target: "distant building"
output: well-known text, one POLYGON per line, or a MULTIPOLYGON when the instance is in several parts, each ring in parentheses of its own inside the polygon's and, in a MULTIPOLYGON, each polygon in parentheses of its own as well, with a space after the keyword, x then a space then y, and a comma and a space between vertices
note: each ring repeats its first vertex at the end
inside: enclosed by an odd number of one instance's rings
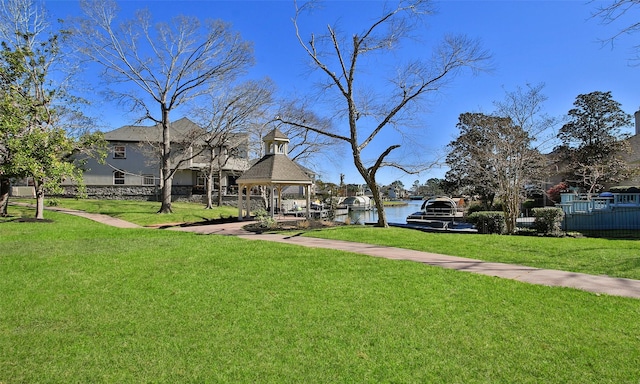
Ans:
MULTIPOLYGON (((110 148, 104 165, 89 158, 84 175, 84 181, 89 195, 110 198, 140 198, 158 196, 161 180, 161 157, 162 129, 161 125, 147 126, 137 126, 127 125, 104 134, 110 148)), ((214 191, 224 194, 237 192, 236 180, 248 167, 248 135, 243 134, 235 135, 227 142, 237 150, 228 151, 224 148, 215 150, 213 154, 208 150, 198 154, 204 147, 207 132, 187 118, 183 118, 171 123, 171 132, 172 152, 176 154, 173 164, 177 164, 177 170, 173 178, 172 191, 173 195, 186 196, 204 193, 206 182, 204 170, 208 166, 212 156, 232 156, 222 162, 222 178, 214 181, 214 191), (180 159, 188 159, 179 163, 180 159)))

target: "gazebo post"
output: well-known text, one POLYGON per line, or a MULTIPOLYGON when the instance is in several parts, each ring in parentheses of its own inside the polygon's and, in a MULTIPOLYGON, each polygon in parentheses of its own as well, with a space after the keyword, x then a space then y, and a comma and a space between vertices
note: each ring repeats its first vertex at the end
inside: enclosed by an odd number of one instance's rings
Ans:
POLYGON ((244 185, 240 184, 238 187, 238 199, 237 203, 238 207, 238 221, 242 221, 243 219, 243 211, 242 213, 243 207, 242 200, 242 196, 244 185))
POLYGON ((270 212, 271 218, 274 218, 275 216, 275 204, 274 187, 273 185, 269 185, 270 201, 270 212))
POLYGON ((277 189, 278 193, 278 205, 279 211, 282 215, 282 187, 280 184, 277 189))
POLYGON ((305 185, 306 199, 306 216, 308 220, 311 219, 310 210, 310 199, 311 185, 307 185, 306 187, 305 185))
POLYGON ((252 185, 246 185, 246 213, 245 217, 248 221, 251 217, 250 215, 251 199, 250 201, 251 191, 252 185))

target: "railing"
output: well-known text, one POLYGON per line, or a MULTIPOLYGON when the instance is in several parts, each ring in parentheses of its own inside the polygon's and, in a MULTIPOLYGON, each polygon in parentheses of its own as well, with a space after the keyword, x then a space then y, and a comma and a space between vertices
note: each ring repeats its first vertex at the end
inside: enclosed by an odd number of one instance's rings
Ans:
POLYGON ((608 194, 593 195, 561 194, 561 203, 556 205, 563 209, 564 213, 568 215, 575 214, 589 214, 598 211, 603 211, 612 210, 618 207, 632 208, 635 207, 640 208, 640 193, 606 193, 608 194))

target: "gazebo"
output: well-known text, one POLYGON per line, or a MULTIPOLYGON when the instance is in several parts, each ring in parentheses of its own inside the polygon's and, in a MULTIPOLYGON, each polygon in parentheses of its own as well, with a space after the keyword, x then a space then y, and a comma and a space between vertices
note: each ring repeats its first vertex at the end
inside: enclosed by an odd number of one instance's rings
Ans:
POLYGON ((270 212, 272 218, 275 214, 275 196, 277 192, 278 204, 281 205, 281 195, 282 189, 288 186, 303 186, 306 196, 306 218, 310 217, 310 196, 312 181, 310 177, 296 164, 288 156, 288 137, 276 128, 263 138, 265 155, 242 175, 237 179, 238 189, 238 219, 243 221, 243 209, 247 210, 244 218, 250 218, 250 203, 251 189, 255 186, 264 186, 269 189, 270 201, 270 212), (246 190, 246 209, 243 203, 243 190, 246 190))

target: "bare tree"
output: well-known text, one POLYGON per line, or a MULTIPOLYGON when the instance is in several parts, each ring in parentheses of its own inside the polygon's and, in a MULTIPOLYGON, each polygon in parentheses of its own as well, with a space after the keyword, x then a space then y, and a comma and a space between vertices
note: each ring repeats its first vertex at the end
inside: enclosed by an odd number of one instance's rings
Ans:
MULTIPOLYGON (((247 157, 249 129, 252 126, 258 126, 265 120, 267 109, 272 102, 272 95, 274 91, 273 83, 268 79, 260 81, 248 81, 233 87, 223 87, 218 90, 212 90, 210 104, 206 107, 198 109, 198 114, 207 132, 204 141, 204 146, 208 165, 203 170, 207 179, 206 188, 207 202, 206 209, 212 209, 213 176, 217 173, 217 179, 221 184, 223 173, 223 168, 230 162, 247 157)), ((218 191, 218 206, 222 205, 222 192, 221 185, 218 191)))
POLYGON ((171 213, 171 190, 173 176, 177 169, 171 162, 171 127, 170 112, 209 92, 213 84, 235 78, 253 63, 251 44, 242 40, 239 34, 233 32, 228 24, 219 20, 200 22, 198 18, 178 15, 168 23, 152 23, 151 14, 146 10, 137 11, 135 18, 116 25, 117 5, 113 0, 82 0, 81 5, 86 17, 78 22, 75 36, 79 51, 103 67, 103 74, 108 83, 116 86, 111 88, 113 98, 130 103, 132 110, 142 112, 140 121, 148 119, 162 126, 162 203, 159 213, 171 213))
POLYGON ((449 145, 451 153, 447 160, 452 170, 447 175, 448 180, 479 187, 485 194, 495 196, 501 200, 505 217, 507 233, 514 233, 516 229, 516 221, 520 211, 521 204, 525 198, 526 185, 532 180, 542 167, 541 156, 539 152, 531 147, 532 137, 523 129, 514 123, 510 117, 494 116, 477 113, 465 113, 460 115, 458 126, 461 132, 459 137, 449 145))
MULTIPOLYGON (((544 159, 540 154, 552 151, 557 140, 555 129, 561 119, 547 115, 544 111, 544 107, 547 97, 543 92, 545 86, 544 82, 534 85, 528 84, 524 87, 519 86, 513 91, 505 90, 505 98, 501 101, 494 101, 496 115, 510 118, 514 125, 525 132, 528 137, 526 141, 521 143, 531 149, 526 153, 530 156, 523 160, 530 165, 527 171, 521 175, 527 178, 525 182, 529 184, 529 188, 535 189, 546 194, 545 180, 548 175, 544 170, 544 159)), ((523 189, 520 194, 510 194, 518 199, 512 202, 513 208, 520 206, 526 197, 523 189)), ((515 180, 514 185, 522 185, 522 180, 515 180)))
POLYGON ((313 111, 310 107, 310 101, 298 99, 296 100, 290 100, 281 102, 276 113, 277 121, 282 121, 295 122, 298 124, 277 124, 278 128, 290 139, 289 150, 289 157, 294 161, 303 163, 310 166, 317 159, 328 152, 333 156, 335 155, 338 142, 335 138, 310 130, 304 128, 304 124, 319 128, 324 132, 334 132, 334 128, 330 119, 323 118, 313 111))
POLYGON ((541 152, 553 149, 553 143, 556 138, 556 133, 554 129, 559 122, 558 118, 548 116, 544 111, 544 103, 548 100, 547 96, 543 93, 545 85, 544 83, 539 83, 535 85, 527 84, 524 88, 519 86, 515 90, 511 91, 505 90, 505 98, 501 101, 494 101, 497 115, 511 118, 511 119, 516 126, 520 127, 530 135, 533 146, 541 152))
MULTIPOLYGON (((640 23, 637 19, 637 15, 633 15, 639 3, 637 0, 614 0, 605 2, 597 1, 598 6, 593 13, 593 17, 598 18, 606 25, 611 25, 617 22, 626 23, 619 28, 614 34, 603 39, 603 43, 613 44, 624 35, 630 35, 640 31, 640 23)), ((634 45, 633 50, 636 54, 634 61, 640 60, 640 45, 634 45)), ((590 2, 596 2, 593 0, 590 2)))
POLYGON ((348 131, 343 133, 328 132, 324 129, 304 122, 286 122, 344 142, 350 147, 355 167, 371 189, 378 214, 378 226, 388 227, 380 191, 375 178, 382 167, 393 167, 412 173, 418 170, 391 160, 389 155, 401 145, 392 143, 370 161, 366 161, 363 152, 380 133, 392 129, 402 132, 410 124, 409 119, 416 116, 416 108, 421 100, 428 94, 440 91, 445 84, 464 68, 482 70, 490 55, 480 47, 479 43, 463 36, 447 36, 433 51, 430 59, 419 58, 392 69, 390 81, 391 88, 379 93, 356 80, 362 72, 359 66, 364 58, 377 54, 386 54, 399 48, 401 42, 410 39, 424 17, 431 14, 430 1, 417 0, 399 3, 396 8, 386 9, 361 32, 345 38, 336 27, 328 26, 326 34, 304 38, 299 28, 301 15, 313 6, 313 1, 300 6, 296 5, 296 15, 293 21, 299 43, 311 60, 312 64, 327 79, 323 89, 328 96, 341 101, 337 107, 339 112, 336 116, 346 119, 348 131))

